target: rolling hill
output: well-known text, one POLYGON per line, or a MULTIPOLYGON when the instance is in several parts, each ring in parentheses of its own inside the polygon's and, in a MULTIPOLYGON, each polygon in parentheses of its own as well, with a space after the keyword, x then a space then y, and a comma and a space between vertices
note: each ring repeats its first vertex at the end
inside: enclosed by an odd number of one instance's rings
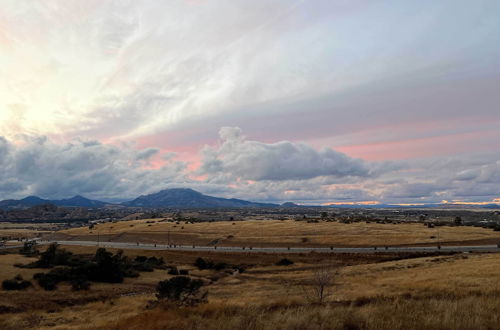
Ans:
POLYGON ((192 189, 186 188, 175 188, 163 190, 157 193, 141 196, 131 201, 122 203, 122 205, 130 207, 161 208, 161 207, 184 208, 229 208, 252 207, 276 207, 276 204, 263 203, 259 203, 236 199, 231 199, 221 198, 205 195, 192 189))

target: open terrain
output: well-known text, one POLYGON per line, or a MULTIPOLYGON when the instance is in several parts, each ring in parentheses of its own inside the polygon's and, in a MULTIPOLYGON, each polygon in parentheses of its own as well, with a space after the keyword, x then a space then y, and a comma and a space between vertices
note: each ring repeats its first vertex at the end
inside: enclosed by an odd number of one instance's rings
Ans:
POLYGON ((442 226, 429 228, 423 223, 387 223, 365 222, 345 223, 330 221, 312 222, 288 220, 256 220, 234 221, 202 222, 192 223, 188 221, 168 221, 160 219, 144 219, 127 221, 109 222, 95 225, 91 228, 87 227, 72 228, 65 230, 44 237, 63 240, 99 240, 104 241, 154 243, 163 244, 216 246, 293 247, 361 247, 384 246, 453 245, 471 245, 496 244, 500 243, 500 232, 487 228, 463 226, 442 226))
MULTIPOLYGON (((249 328, 257 329, 292 328, 402 328, 406 329, 433 328, 496 329, 500 323, 500 317, 497 312, 500 307, 500 254, 454 254, 448 255, 404 254, 392 255, 380 253, 364 254, 266 254, 128 250, 124 253, 132 258, 138 255, 163 257, 169 265, 188 270, 191 277, 203 280, 209 293, 208 303, 193 307, 178 307, 174 305, 151 306, 158 281, 173 277, 167 271, 158 269, 153 272, 142 272, 138 278, 128 278, 121 284, 96 283, 87 291, 72 291, 69 285, 62 284, 54 291, 45 291, 36 285, 24 291, 2 291, 0 298, 0 328, 5 329, 44 328, 57 329, 124 329, 165 328, 220 329, 249 328), (314 304, 314 273, 321 269, 329 269, 333 277, 333 285, 328 287, 328 295, 323 304, 314 304), (193 264, 198 257, 217 262, 242 265, 246 268, 243 273, 224 270, 198 270, 193 264), (275 264, 285 257, 295 262, 285 267, 275 264)), ((14 268, 15 263, 27 263, 36 259, 9 252, 0 256, 0 281, 19 274, 28 280, 41 269, 14 268)), ((62 247, 78 254, 91 255, 96 248, 66 246, 62 247)))
POLYGON ((38 237, 49 234, 54 230, 58 229, 57 225, 49 223, 29 224, 31 223, 18 223, 0 222, 0 239, 7 240, 29 239, 38 237))
MULTIPOLYGON (((15 265, 33 263, 38 257, 20 255, 16 249, 0 249, 0 282, 19 276, 34 283, 32 287, 19 291, 2 290, 0 296, 0 328, 5 329, 233 329, 243 328, 256 329, 384 329, 388 328, 411 329, 499 329, 500 289, 500 253, 450 253, 443 250, 431 252, 398 252, 397 246, 475 245, 500 243, 500 232, 489 228, 445 225, 432 227, 422 222, 379 223, 371 221, 344 222, 319 219, 309 220, 269 220, 261 219, 195 222, 170 218, 157 218, 120 221, 107 221, 71 228, 49 224, 4 224, 0 232, 5 237, 32 237, 72 241, 131 242, 134 246, 123 253, 131 260, 139 256, 164 258, 167 268, 141 271, 139 277, 127 278, 121 283, 92 283, 90 290, 74 291, 69 282, 61 282, 55 291, 46 291, 32 278, 36 273, 47 272, 51 269, 21 268, 15 265), (171 267, 187 272, 190 279, 201 279, 208 294, 208 302, 193 306, 179 306, 173 303, 157 303, 156 290, 158 282, 175 277, 170 271, 171 267), (354 247, 392 246, 393 252, 382 249, 353 253, 299 253, 261 253, 259 247, 354 247), (196 251, 142 249, 141 244, 167 244, 228 247, 253 247, 254 251, 227 252, 222 250, 196 251), (326 271, 331 280, 326 287, 323 302, 318 301, 316 277, 326 271), (198 257, 216 264, 232 265, 219 269, 200 269, 194 265, 198 257), (284 259, 291 261, 290 265, 277 265, 284 259)), ((61 248, 91 260, 99 247, 62 245, 61 248)), ((39 250, 44 251, 48 245, 38 245, 39 250)), ((107 248, 114 253, 119 252, 117 248, 107 248)))

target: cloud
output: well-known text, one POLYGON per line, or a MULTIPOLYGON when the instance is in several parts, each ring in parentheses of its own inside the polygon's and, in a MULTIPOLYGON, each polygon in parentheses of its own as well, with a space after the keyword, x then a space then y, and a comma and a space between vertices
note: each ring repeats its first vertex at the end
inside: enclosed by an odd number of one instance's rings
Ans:
POLYGON ((403 183, 405 184, 398 185, 389 191, 384 197, 387 198, 409 198, 413 199, 424 198, 430 198, 433 194, 444 188, 442 188, 435 184, 429 183, 403 183))
POLYGON ((171 182, 183 182, 185 164, 172 159, 159 169, 147 169, 143 167, 144 162, 154 155, 159 153, 159 149, 151 148, 140 150, 135 149, 128 145, 117 146, 103 144, 96 141, 75 140, 62 144, 55 143, 44 137, 30 138, 26 137, 20 141, 11 142, 4 138, 0 137, 0 191, 4 196, 13 197, 23 197, 27 195, 37 195, 48 198, 60 198, 80 194, 95 198, 133 197, 146 192, 152 192, 162 189, 171 182))
POLYGON ((328 148, 317 150, 306 144, 284 141, 268 144, 262 142, 247 140, 242 134, 241 129, 234 127, 222 127, 219 132, 222 144, 216 147, 205 147, 203 154, 204 158, 200 173, 210 175, 228 175, 247 180, 269 180, 273 181, 286 180, 304 180, 322 176, 331 176, 340 178, 352 176, 357 177, 367 177, 371 174, 369 167, 361 160, 351 158, 344 154, 328 148))
POLYGON ((217 196, 276 202, 291 201, 306 203, 377 201, 385 203, 425 202, 460 199, 475 201, 491 200, 500 196, 500 164, 498 154, 490 153, 390 162, 366 162, 329 149, 316 149, 306 144, 283 141, 274 143, 267 143, 246 138, 238 127, 224 127, 219 131, 220 143, 203 148, 200 152, 202 157, 199 168, 178 160, 177 154, 151 147, 139 149, 132 143, 114 145, 92 140, 77 139, 64 143, 57 143, 46 137, 23 137, 14 141, 0 136, 0 199, 24 197, 28 195, 37 195, 47 198, 63 198, 78 194, 93 198, 114 200, 134 197, 167 188, 188 187, 217 196), (149 166, 154 159, 155 167, 149 166))
MULTIPOLYGON (((138 160, 148 160, 155 155, 158 154, 159 150, 158 148, 148 148, 138 152, 136 158, 138 160)), ((167 159, 169 155, 170 156, 169 154, 167 157, 167 159)))

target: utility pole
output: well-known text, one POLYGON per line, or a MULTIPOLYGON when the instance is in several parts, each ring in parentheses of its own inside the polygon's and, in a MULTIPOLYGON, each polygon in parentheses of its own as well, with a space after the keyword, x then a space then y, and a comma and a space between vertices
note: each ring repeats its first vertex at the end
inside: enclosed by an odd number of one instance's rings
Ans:
POLYGON ((260 226, 261 232, 261 250, 263 247, 263 221, 265 220, 261 220, 261 228, 260 226))
POLYGON ((439 227, 441 226, 437 226, 437 233, 438 245, 438 249, 440 249, 440 242, 439 227))

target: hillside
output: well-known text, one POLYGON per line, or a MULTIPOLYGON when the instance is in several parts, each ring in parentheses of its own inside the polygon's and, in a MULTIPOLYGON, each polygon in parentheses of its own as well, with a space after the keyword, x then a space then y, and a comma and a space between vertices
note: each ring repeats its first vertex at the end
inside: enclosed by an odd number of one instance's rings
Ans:
POLYGON ((276 204, 258 203, 237 199, 228 199, 209 196, 188 188, 176 188, 172 189, 167 189, 153 194, 141 196, 131 201, 122 203, 122 205, 130 207, 161 208, 161 207, 184 208, 229 208, 252 207, 276 207, 276 204))
POLYGON ((15 209, 26 209, 31 207, 40 205, 51 204, 56 206, 73 207, 96 208, 104 207, 107 203, 101 201, 93 200, 88 199, 84 197, 78 195, 68 199, 54 200, 43 199, 36 196, 31 196, 18 200, 12 199, 0 201, 0 209, 8 210, 15 209))

